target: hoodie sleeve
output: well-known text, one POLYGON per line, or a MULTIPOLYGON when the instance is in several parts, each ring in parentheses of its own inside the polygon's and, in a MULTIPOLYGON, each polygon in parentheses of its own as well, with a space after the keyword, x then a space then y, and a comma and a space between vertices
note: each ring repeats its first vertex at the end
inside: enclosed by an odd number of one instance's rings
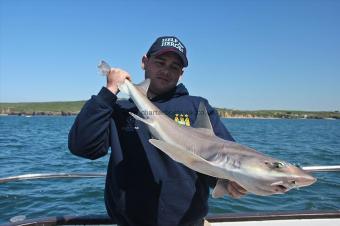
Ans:
POLYGON ((112 118, 113 110, 115 104, 117 99, 116 95, 110 92, 107 88, 103 87, 97 95, 92 96, 90 100, 87 101, 77 116, 73 125, 69 133, 68 140, 68 146, 70 151, 75 155, 90 159, 96 159, 103 156, 107 154, 110 143, 110 124, 114 123, 112 118))

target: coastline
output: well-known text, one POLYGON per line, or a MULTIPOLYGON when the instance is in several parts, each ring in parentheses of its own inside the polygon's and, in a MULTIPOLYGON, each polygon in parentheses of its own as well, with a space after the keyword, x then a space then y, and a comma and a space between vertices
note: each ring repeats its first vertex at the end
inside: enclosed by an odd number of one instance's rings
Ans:
MULTIPOLYGON (((14 103, 0 103, 0 116, 9 116, 13 115, 18 116, 76 116, 80 111, 82 107, 86 101, 66 101, 62 102, 36 102, 14 103)), ((220 118, 248 119, 324 119, 333 120, 340 119, 340 111, 307 111, 285 110, 239 110, 223 108, 215 108, 220 118)))
POLYGON ((340 115, 339 111, 332 111, 334 112, 326 111, 322 111, 318 112, 314 111, 304 111, 282 110, 258 110, 252 111, 246 110, 240 111, 242 110, 234 110, 222 108, 215 108, 221 118, 227 118, 250 119, 328 119, 333 120, 340 119, 340 115))
MULTIPOLYGON (((223 117, 225 116, 220 116, 220 118, 225 119, 235 119, 260 120, 269 120, 288 119, 293 120, 293 119, 297 120, 301 119, 306 120, 310 119, 325 120, 339 120, 340 118, 338 117, 334 118, 330 117, 315 117, 317 116, 309 117, 264 117, 253 115, 249 116, 239 115, 232 115, 234 116, 229 116, 223 117)), ((7 114, 5 113, 0 113, 0 117, 8 117, 12 116, 25 117, 44 116, 48 117, 49 116, 63 116, 61 117, 68 116, 78 116, 76 115, 80 112, 35 112, 31 113, 21 112, 11 112, 7 114)))
POLYGON ((4 113, 0 113, 0 117, 3 116, 3 117, 6 116, 40 116, 75 116, 80 112, 63 112, 63 111, 61 112, 28 112, 14 112, 4 113))

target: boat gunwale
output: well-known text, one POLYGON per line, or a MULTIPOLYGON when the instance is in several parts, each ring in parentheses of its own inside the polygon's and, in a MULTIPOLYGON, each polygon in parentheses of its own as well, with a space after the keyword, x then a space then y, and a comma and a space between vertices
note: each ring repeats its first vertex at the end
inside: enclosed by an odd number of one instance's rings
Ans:
POLYGON ((340 218, 340 210, 329 211, 311 210, 305 211, 286 211, 264 212, 254 212, 234 213, 216 214, 206 216, 206 220, 212 223, 217 222, 224 222, 257 221, 280 220, 305 219, 323 219, 336 218, 340 218))
MULTIPOLYGON (((284 211, 270 212, 238 213, 230 213, 209 215, 205 218, 208 222, 212 223, 225 222, 234 222, 257 221, 280 220, 307 219, 329 219, 340 218, 340 210, 336 210, 334 211, 284 211)), ((116 223, 106 215, 96 215, 74 216, 70 216, 66 215, 64 216, 60 216, 41 218, 31 219, 10 223, 0 224, 0 226, 40 226, 63 225, 111 225, 116 223)))

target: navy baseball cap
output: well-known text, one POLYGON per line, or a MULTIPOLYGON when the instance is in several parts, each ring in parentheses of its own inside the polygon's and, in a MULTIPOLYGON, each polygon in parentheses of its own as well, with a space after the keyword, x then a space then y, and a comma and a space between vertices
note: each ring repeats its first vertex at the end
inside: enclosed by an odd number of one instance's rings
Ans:
POLYGON ((186 55, 186 49, 182 42, 176 37, 174 36, 164 36, 156 39, 156 40, 152 45, 148 51, 146 55, 149 57, 152 56, 157 56, 167 52, 173 52, 179 55, 182 61, 184 67, 188 67, 188 61, 186 55))

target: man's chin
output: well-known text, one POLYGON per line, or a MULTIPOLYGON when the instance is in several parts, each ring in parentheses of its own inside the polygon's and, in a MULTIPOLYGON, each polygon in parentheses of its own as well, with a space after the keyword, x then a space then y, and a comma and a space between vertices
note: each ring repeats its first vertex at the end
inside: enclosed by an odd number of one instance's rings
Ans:
POLYGON ((168 86, 168 85, 166 86, 159 86, 152 88, 150 88, 150 92, 154 94, 156 96, 162 95, 172 90, 175 87, 168 86))

